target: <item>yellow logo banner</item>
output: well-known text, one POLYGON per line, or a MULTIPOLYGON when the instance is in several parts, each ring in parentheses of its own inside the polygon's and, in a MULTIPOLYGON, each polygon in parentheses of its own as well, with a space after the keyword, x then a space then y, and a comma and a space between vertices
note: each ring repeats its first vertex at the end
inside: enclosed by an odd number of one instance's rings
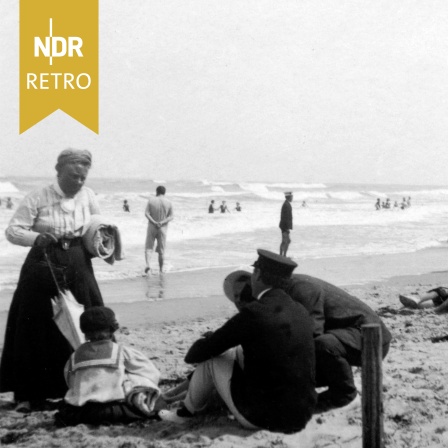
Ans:
POLYGON ((98 0, 20 0, 20 135, 59 108, 94 132, 98 134, 98 0))

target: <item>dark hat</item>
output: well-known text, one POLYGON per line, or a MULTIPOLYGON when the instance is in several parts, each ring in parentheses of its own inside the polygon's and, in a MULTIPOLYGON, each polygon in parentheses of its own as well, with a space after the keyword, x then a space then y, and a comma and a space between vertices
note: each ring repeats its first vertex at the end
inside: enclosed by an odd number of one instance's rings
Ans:
POLYGON ((259 256, 258 260, 252 265, 257 268, 263 271, 268 272, 283 277, 290 277, 293 271, 298 265, 293 261, 289 258, 282 256, 268 250, 258 249, 257 252, 259 256))
POLYGON ((81 150, 69 148, 62 151, 59 155, 57 160, 56 169, 58 171, 64 166, 68 164, 78 163, 90 167, 92 162, 92 155, 90 151, 86 150, 81 150))
POLYGON ((294 194, 291 192, 284 192, 285 197, 287 196, 291 196, 294 194))
POLYGON ((83 333, 89 333, 97 331, 106 330, 116 331, 119 327, 119 325, 116 319, 115 314, 112 309, 102 306, 96 306, 89 308, 81 314, 80 319, 80 328, 83 333))

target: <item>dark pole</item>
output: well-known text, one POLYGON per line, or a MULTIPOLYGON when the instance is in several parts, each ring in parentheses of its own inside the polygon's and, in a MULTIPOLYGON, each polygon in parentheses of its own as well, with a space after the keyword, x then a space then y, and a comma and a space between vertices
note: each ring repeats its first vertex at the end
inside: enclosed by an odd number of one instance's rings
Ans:
POLYGON ((362 350, 362 411, 363 433, 363 448, 383 448, 383 415, 382 392, 382 344, 381 329, 379 324, 367 324, 362 326, 363 347, 362 350))

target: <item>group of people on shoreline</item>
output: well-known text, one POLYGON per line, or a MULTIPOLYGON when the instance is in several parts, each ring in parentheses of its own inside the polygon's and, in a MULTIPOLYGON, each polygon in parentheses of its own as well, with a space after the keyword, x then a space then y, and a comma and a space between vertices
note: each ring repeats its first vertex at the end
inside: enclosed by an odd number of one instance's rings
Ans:
MULTIPOLYGON (((145 244, 145 274, 149 274, 151 270, 150 263, 153 251, 158 253, 159 272, 163 274, 164 259, 167 237, 168 223, 174 219, 173 207, 171 202, 165 197, 166 191, 166 186, 158 186, 156 189, 156 196, 151 196, 148 201, 145 212, 145 216, 148 221, 147 232, 145 244)), ((226 201, 223 200, 220 206, 215 208, 214 203, 216 202, 212 199, 208 209, 209 214, 219 210, 222 213, 231 213, 227 205, 226 201)), ((130 207, 128 201, 124 199, 122 207, 124 212, 130 212, 130 207)), ((236 202, 235 211, 241 212, 242 208, 239 202, 236 202)))
MULTIPOLYGON (((361 366, 361 325, 374 322, 381 327, 383 358, 388 352, 392 336, 377 314, 363 302, 340 288, 314 277, 293 273, 298 264, 286 257, 287 246, 280 255, 260 248, 253 267, 232 272, 224 279, 224 295, 235 304, 238 312, 215 331, 205 334, 192 345, 184 361, 195 366, 193 372, 176 388, 162 392, 159 386, 160 372, 147 355, 116 341, 114 334, 118 326, 113 310, 105 306, 83 237, 83 230, 100 211, 94 192, 84 185, 92 162, 92 154, 86 150, 66 149, 59 154, 56 165, 57 177, 54 183, 28 194, 17 209, 6 230, 6 237, 11 243, 30 247, 9 310, 0 369, 0 392, 13 392, 17 411, 24 412, 46 409, 57 401, 59 410, 55 417, 56 425, 129 423, 136 420, 153 419, 185 424, 217 404, 217 395, 242 427, 291 433, 302 430, 314 414, 345 406, 357 397, 351 366, 361 366), (53 319, 52 299, 62 290, 68 290, 85 309, 78 323, 87 340, 74 350, 59 330, 53 319), (317 393, 316 387, 327 387, 325 391, 317 393), (174 410, 171 403, 182 402, 174 410)), ((155 197, 149 199, 145 212, 148 222, 146 246, 147 268, 156 241, 162 268, 167 225, 173 218, 172 204, 165 197, 166 188, 158 186, 155 197)), ((281 226, 282 234, 292 229, 292 220, 281 226)), ((287 192, 285 203, 290 205, 293 193, 287 192)), ((284 220, 289 220, 288 205, 285 205, 284 220)))
POLYGON ((377 197, 377 200, 375 204, 375 208, 376 210, 387 209, 399 209, 403 210, 407 208, 411 207, 411 197, 406 198, 404 196, 403 198, 400 204, 399 204, 397 200, 396 201, 395 200, 393 206, 390 199, 391 198, 386 198, 386 201, 381 201, 381 199, 377 197))
MULTIPOLYGON (((211 200, 211 201, 208 208, 208 213, 212 215, 215 211, 219 211, 221 213, 231 213, 227 205, 227 203, 224 199, 222 202, 219 206, 215 208, 215 200, 211 200)), ((242 208, 239 202, 236 202, 236 205, 234 209, 235 211, 240 212, 242 211, 242 208)))

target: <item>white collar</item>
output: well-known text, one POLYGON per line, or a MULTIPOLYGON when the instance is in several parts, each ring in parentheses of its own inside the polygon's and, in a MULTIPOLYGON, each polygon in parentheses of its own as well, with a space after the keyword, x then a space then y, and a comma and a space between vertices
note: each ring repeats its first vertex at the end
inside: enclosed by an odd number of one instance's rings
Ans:
POLYGON ((264 294, 274 288, 270 287, 264 290, 257 296, 257 300, 260 300, 261 298, 264 294))

